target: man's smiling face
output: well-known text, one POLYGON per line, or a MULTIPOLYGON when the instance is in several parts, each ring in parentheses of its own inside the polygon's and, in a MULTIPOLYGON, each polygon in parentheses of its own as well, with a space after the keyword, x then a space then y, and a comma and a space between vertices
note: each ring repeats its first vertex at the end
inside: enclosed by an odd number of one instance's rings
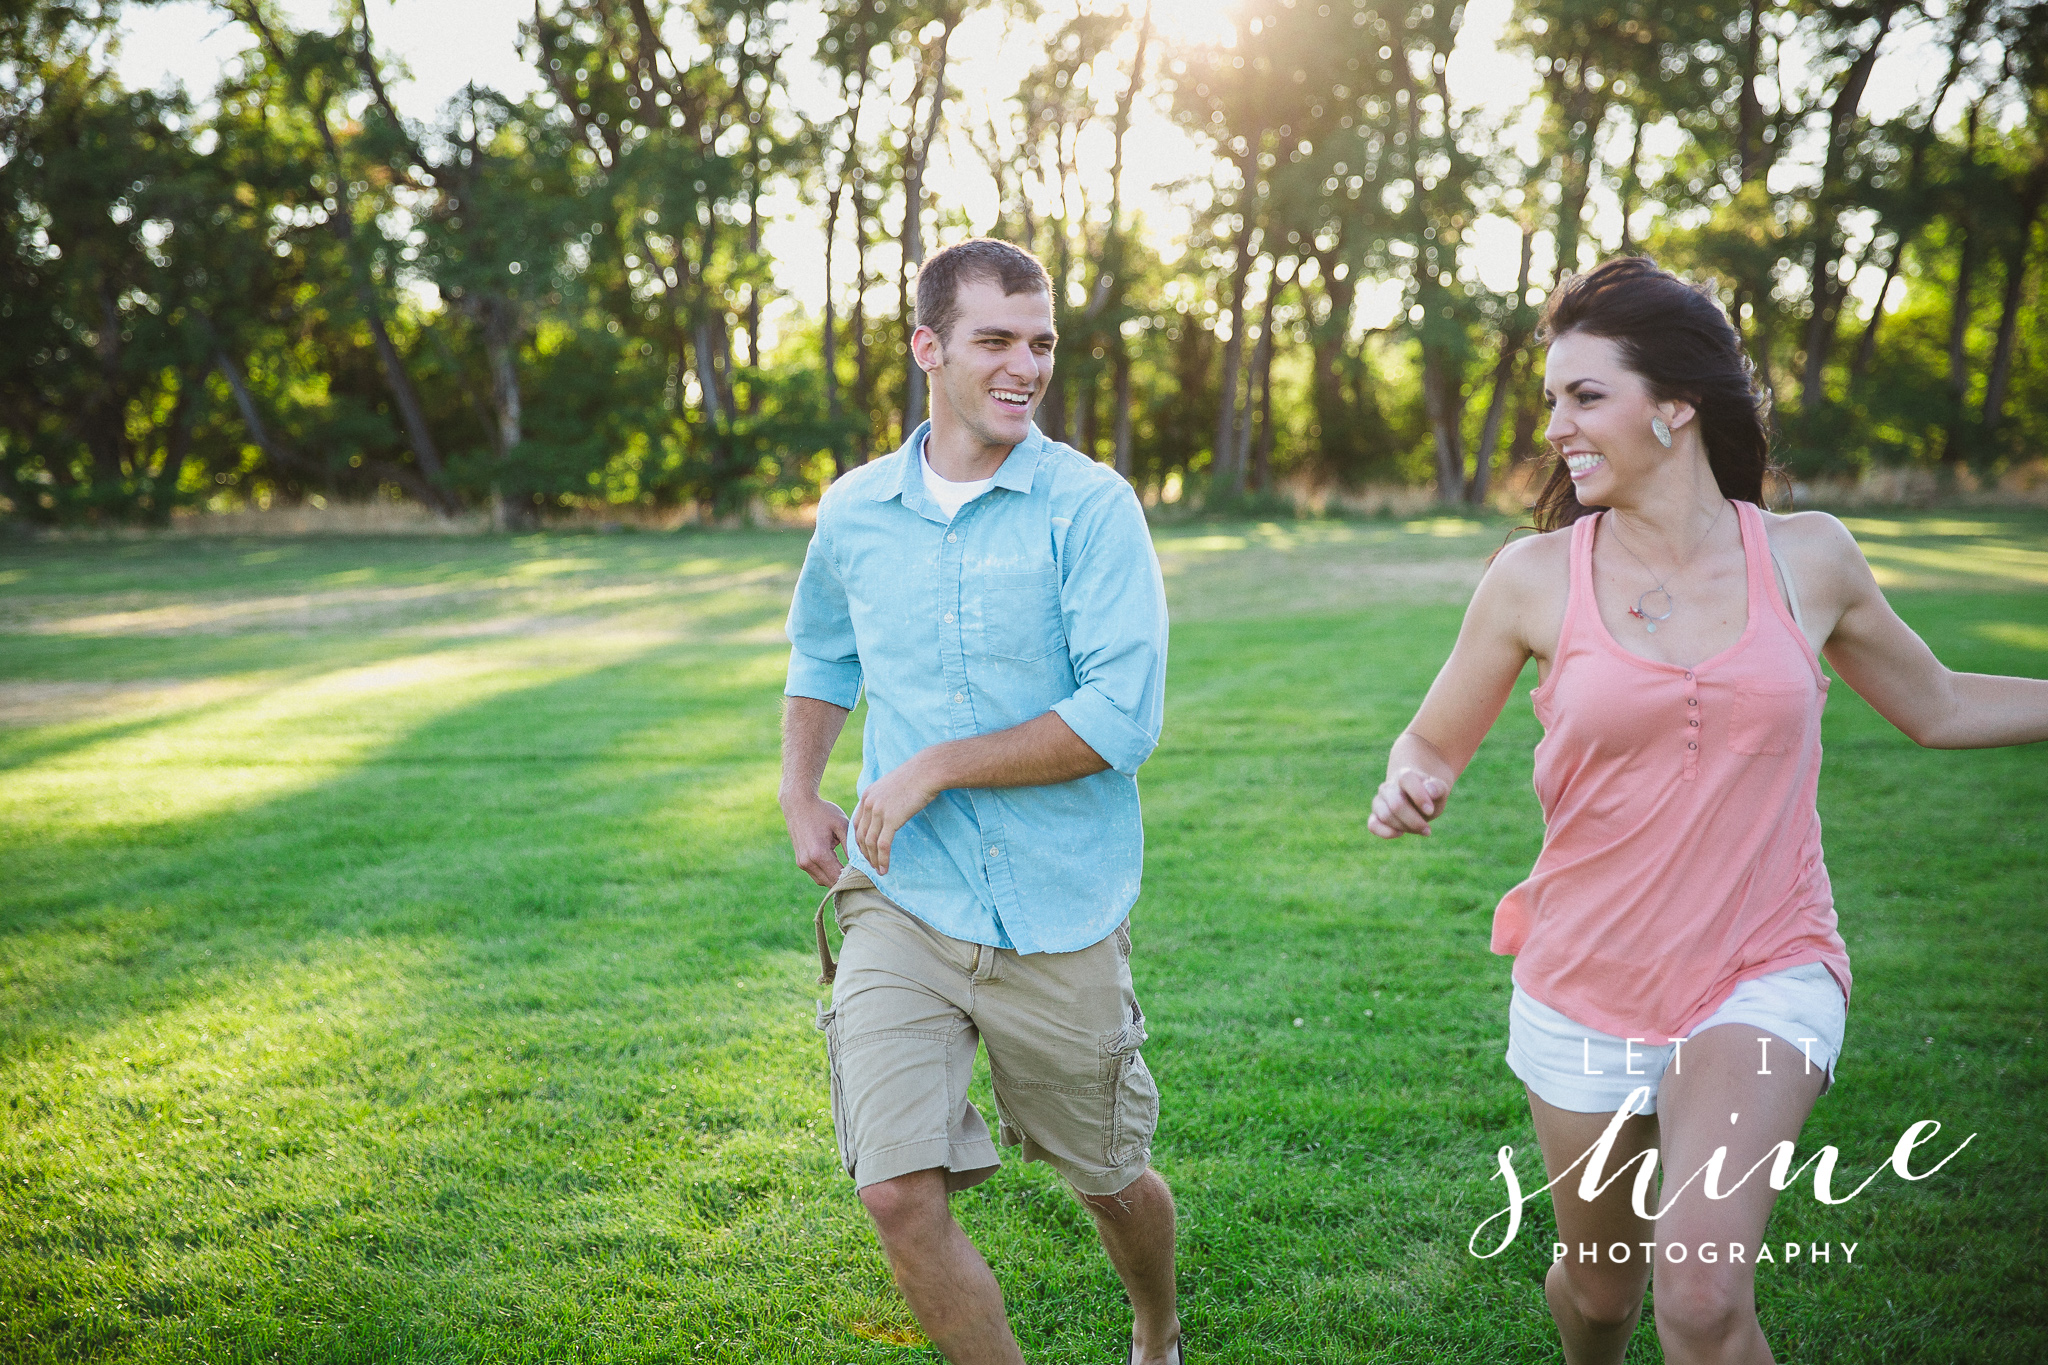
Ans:
POLYGON ((950 417, 982 451, 1008 450, 1028 437, 1032 417, 1051 379, 1055 339, 1051 297, 1041 290, 1005 295, 999 283, 985 277, 962 280, 956 294, 957 314, 943 343, 927 328, 918 329, 916 357, 931 375, 934 425, 950 417))

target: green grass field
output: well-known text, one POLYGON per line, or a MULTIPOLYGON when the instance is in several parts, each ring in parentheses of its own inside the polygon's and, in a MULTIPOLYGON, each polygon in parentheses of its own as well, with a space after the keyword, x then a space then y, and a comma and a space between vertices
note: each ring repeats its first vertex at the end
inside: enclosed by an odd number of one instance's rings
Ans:
MULTIPOLYGON (((805 536, 742 532, 480 539, 159 539, 0 544, 0 1360, 905 1362, 928 1358, 833 1153, 808 923, 817 894, 791 865, 774 800, 782 615, 805 536)), ((1143 773, 1150 855, 1134 964, 1165 1109, 1154 1157, 1178 1195, 1189 1361, 1519 1361, 1557 1358, 1540 1290, 1552 1227, 1542 1200, 1504 1255, 1473 1259, 1466 1238, 1503 1201, 1493 1154, 1511 1143, 1526 1184, 1541 1184, 1522 1094, 1502 1062, 1509 963, 1486 952, 1491 907, 1538 851, 1528 702, 1514 698, 1435 839, 1381 846, 1362 827, 1384 754, 1449 647, 1464 597, 1505 524, 1433 521, 1180 526, 1159 534, 1176 618, 1166 739, 1143 773)), ((1924 1184, 1883 1175, 1854 1203, 1823 1208, 1803 1186, 1781 1199, 1773 1239, 1860 1243, 1854 1262, 1766 1270, 1761 1312, 1781 1360, 2034 1362, 2048 1357, 2044 968, 2048 968, 2048 763, 2044 751, 1920 752, 1841 687, 1829 702, 1821 813, 1857 990, 1840 1084, 1815 1110, 1801 1152, 1835 1143, 1850 1188, 1922 1117, 1976 1142, 1924 1184)), ((2048 675, 2048 515, 1971 510, 1852 518, 1902 612, 1954 667, 2048 675)), ((1129 1319, 1085 1214, 1046 1170, 1011 1164, 955 1208, 996 1269, 1032 1362, 1115 1361, 1129 1319)), ((848 729, 826 791, 850 804, 858 728, 848 729)), ((1646 1329, 1630 1360, 1660 1358, 1646 1329)))

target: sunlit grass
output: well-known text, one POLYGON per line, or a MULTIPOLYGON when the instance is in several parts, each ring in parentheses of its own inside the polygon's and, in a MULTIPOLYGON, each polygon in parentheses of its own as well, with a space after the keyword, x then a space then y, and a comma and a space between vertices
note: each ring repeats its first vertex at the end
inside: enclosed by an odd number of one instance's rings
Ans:
POLYGON ((1857 537, 1879 581, 1888 590, 1903 588, 1938 588, 2003 589, 2048 587, 2048 515, 2014 509, 1967 518, 1949 516, 1883 517, 1844 515, 1843 521, 1857 537))
MULTIPOLYGON (((804 538, 739 533, 458 540, 151 541, 0 549, 0 1162, 0 1359, 30 1361, 895 1361, 926 1358, 833 1155, 809 939, 810 884, 789 867, 774 802, 780 620, 804 538)), ((1519 1090, 1501 1063, 1507 964, 1485 952, 1490 907, 1532 860, 1542 834, 1527 776, 1535 726, 1518 694, 1435 839, 1385 848, 1361 831, 1376 769, 1454 635, 1460 598, 1508 523, 1438 520, 1181 525, 1158 536, 1177 616, 1166 740, 1144 772, 1149 867, 1135 963, 1166 1107, 1156 1157, 1179 1196, 1191 1361, 1554 1359, 1539 1288, 1549 1231, 1542 1205, 1508 1254, 1475 1262, 1464 1239, 1498 1203, 1494 1150, 1534 1151, 1519 1090)), ((1915 1118, 1981 1134, 1964 1159, 1923 1186, 1886 1180, 1837 1210, 1788 1195, 1773 1235, 1863 1242, 1856 1272, 1801 1267, 1763 1284, 1765 1323, 1784 1360, 2028 1360, 2048 1352, 2038 1255, 2043 1164, 2048 773, 2038 751, 1918 752, 1840 686, 1830 701, 1822 814, 1858 987, 1841 1081, 1808 1130, 1867 1172, 1915 1118)), ((1045 1170, 1013 1165, 955 1205, 996 1266, 1033 1362, 1112 1360, 1128 1318, 1085 1216, 1045 1170)), ((1958 668, 2043 672, 2048 592, 1998 566, 2043 541, 2038 517, 1898 515, 1864 536, 1966 563, 1973 591, 1904 592, 1900 608, 1958 668)), ((836 755, 827 793, 849 799, 853 741, 836 755)))

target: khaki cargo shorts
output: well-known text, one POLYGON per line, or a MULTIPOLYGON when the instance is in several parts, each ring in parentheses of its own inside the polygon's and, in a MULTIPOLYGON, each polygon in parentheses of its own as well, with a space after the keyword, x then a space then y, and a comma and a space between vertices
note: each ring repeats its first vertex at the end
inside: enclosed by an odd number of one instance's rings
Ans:
POLYGON ((817 929, 821 962, 834 987, 830 1006, 821 1006, 817 1027, 826 1034, 834 1125, 843 1165, 860 1188, 920 1170, 943 1168, 950 1189, 966 1188, 991 1176, 1000 1161, 982 1115, 967 1097, 978 1040, 988 1048, 1003 1143, 1022 1144, 1024 1159, 1048 1162, 1080 1192, 1097 1195, 1118 1193, 1146 1170, 1158 1112, 1158 1092, 1138 1049, 1146 1036, 1129 969, 1130 938, 1124 925, 1092 947, 1069 953, 1021 954, 943 936, 887 899, 865 875, 849 867, 819 910, 817 929), (826 903, 845 937, 835 974, 823 930, 826 903))

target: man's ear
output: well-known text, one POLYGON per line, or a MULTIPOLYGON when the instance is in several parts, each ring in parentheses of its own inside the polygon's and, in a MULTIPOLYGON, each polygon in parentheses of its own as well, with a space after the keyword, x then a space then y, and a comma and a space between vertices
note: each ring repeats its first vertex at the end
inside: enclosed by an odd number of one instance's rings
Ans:
POLYGON ((938 336, 929 326, 919 325, 912 334, 911 349, 914 361, 922 369, 928 373, 943 364, 942 345, 938 336))

